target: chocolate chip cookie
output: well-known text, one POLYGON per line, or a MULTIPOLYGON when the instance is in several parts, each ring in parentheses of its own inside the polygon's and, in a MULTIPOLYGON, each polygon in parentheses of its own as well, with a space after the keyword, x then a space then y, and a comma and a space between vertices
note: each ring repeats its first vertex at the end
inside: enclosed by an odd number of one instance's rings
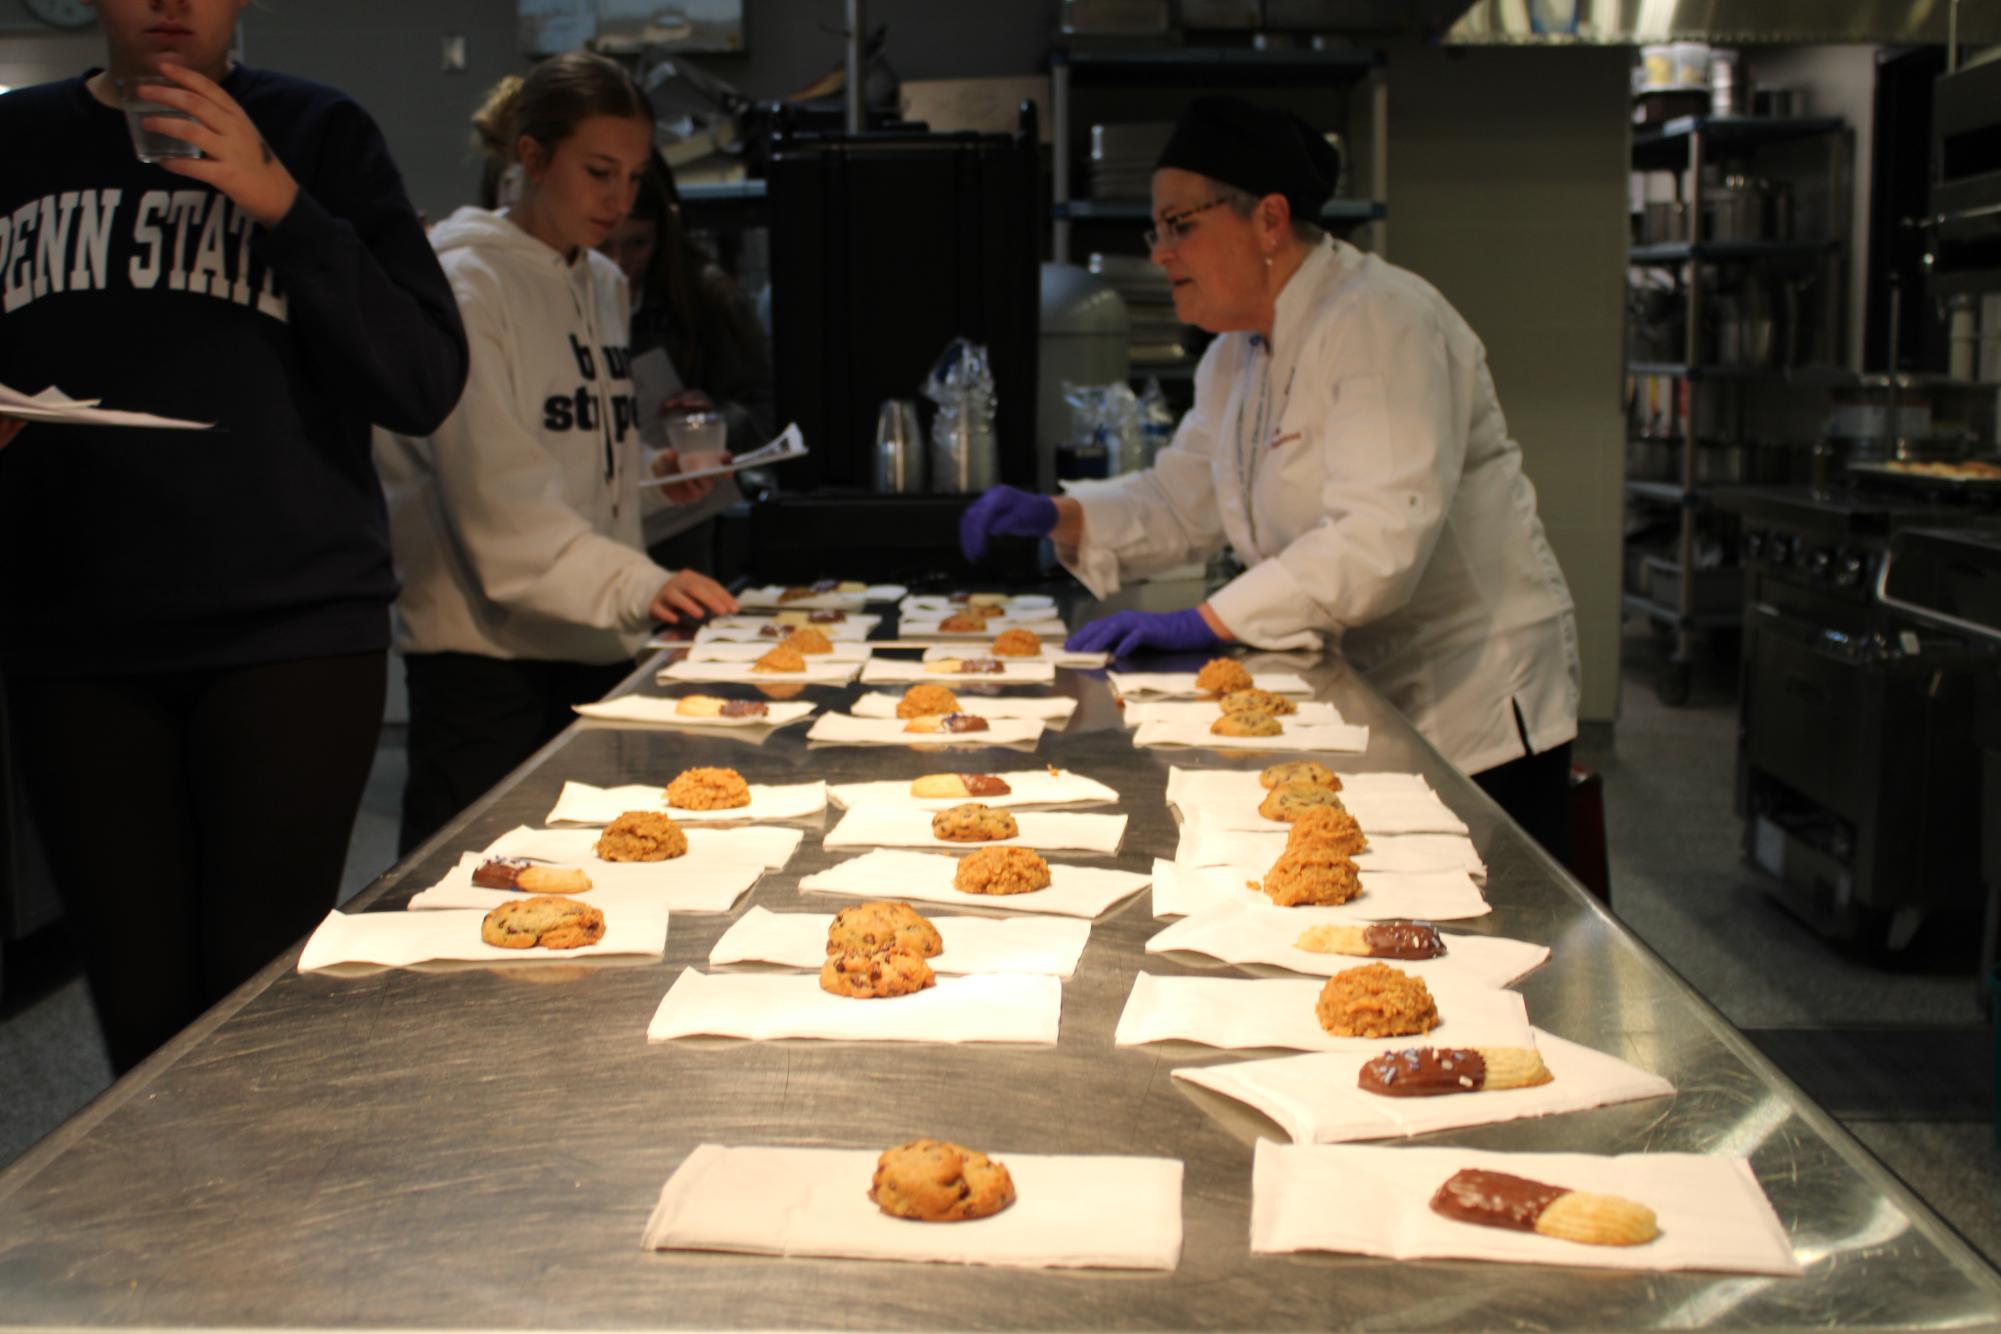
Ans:
POLYGON ((605 926, 603 912, 588 905, 558 896, 538 896, 503 904, 489 912, 482 921, 481 938, 488 944, 507 949, 573 949, 596 943, 603 937, 605 926))
POLYGON ((1268 791, 1284 783, 1305 783, 1337 792, 1342 789, 1342 782, 1338 775, 1318 761, 1284 761, 1267 767, 1259 775, 1260 785, 1268 791))
POLYGON ((1019 832, 1016 820, 1009 812, 991 808, 979 802, 969 802, 935 813, 932 819, 932 831, 935 837, 954 842, 980 842, 1016 838, 1019 832))
POLYGON ((872 901, 848 906, 837 913, 829 927, 827 949, 829 955, 849 953, 873 953, 891 949, 905 949, 926 958, 937 956, 942 950, 942 939, 934 925, 908 903, 895 901, 872 901))
POLYGON ((820 988, 835 995, 851 998, 886 998, 911 994, 936 984, 933 971, 921 955, 912 950, 894 947, 884 951, 847 951, 829 955, 823 964, 820 975, 820 988))
POLYGON ((962 1221, 986 1217, 1001 1211, 1016 1198, 1014 1183, 1005 1166, 981 1153, 950 1142, 921 1138, 885 1151, 879 1158, 868 1194, 883 1212, 895 1217, 928 1222, 962 1221))
POLYGON ((1311 783, 1294 781, 1281 783, 1271 789, 1258 807, 1259 814, 1267 819, 1289 823, 1295 821, 1308 810, 1318 808, 1345 809, 1340 797, 1334 790, 1311 783))

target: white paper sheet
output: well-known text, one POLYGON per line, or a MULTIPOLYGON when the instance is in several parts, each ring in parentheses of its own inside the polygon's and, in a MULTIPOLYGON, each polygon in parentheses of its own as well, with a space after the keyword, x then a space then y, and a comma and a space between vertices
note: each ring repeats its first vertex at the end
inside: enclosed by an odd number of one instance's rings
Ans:
MULTIPOLYGON (((1256 773, 1236 774, 1225 771, 1202 771, 1177 786, 1173 774, 1188 772, 1174 769, 1170 775, 1168 800, 1182 811, 1184 823, 1209 829, 1288 834, 1290 823, 1259 815, 1258 807, 1269 793, 1259 785, 1256 773)), ((1367 836, 1431 833, 1469 834, 1468 827, 1435 793, 1394 782, 1379 784, 1363 781, 1373 776, 1357 774, 1355 783, 1345 782, 1339 798, 1367 836)), ((1416 775, 1384 775, 1392 779, 1412 778, 1416 775)))
POLYGON ((1266 1140, 1258 1143, 1254 1164, 1251 1251, 1262 1254, 1324 1249, 1397 1258, 1457 1258, 1630 1270, 1706 1270, 1796 1276, 1804 1271, 1746 1159, 1674 1153, 1622 1155, 1538 1154, 1408 1146, 1285 1146, 1266 1140), (1662 1235, 1641 1246, 1591 1245, 1449 1219, 1430 1210, 1429 1201, 1438 1186, 1461 1169, 1490 1169, 1578 1190, 1625 1196, 1654 1209, 1662 1235))
POLYGON ((753 661, 692 661, 684 658, 658 671, 655 678, 661 683, 688 682, 733 683, 754 685, 783 684, 846 685, 854 680, 861 663, 854 660, 830 660, 823 658, 805 658, 805 669, 795 672, 755 671, 753 661))
POLYGON ((582 866, 594 874, 597 867, 629 865, 659 866, 690 874, 753 867, 763 870, 782 870, 804 837, 800 829, 756 826, 723 828, 697 826, 684 828, 690 848, 681 857, 646 863, 608 862, 598 858, 593 847, 604 831, 596 828, 538 829, 522 825, 497 838, 481 854, 483 858, 517 856, 582 866))
POLYGON ((866 1041, 1055 1043, 1058 1036, 1062 983, 1054 976, 1019 974, 940 977, 932 987, 901 997, 861 999, 833 995, 820 989, 817 974, 740 973, 705 975, 692 967, 683 971, 660 1004, 647 1028, 648 1040, 657 1042, 698 1035, 764 1040, 795 1038, 866 1041))
POLYGON ((1314 1005, 1325 983, 1322 979, 1244 979, 1138 974, 1116 1028, 1115 1045, 1124 1046, 1176 1039, 1232 1049, 1268 1047, 1327 1052, 1376 1053, 1393 1046, 1424 1045, 1516 1047, 1534 1045, 1524 1002, 1516 992, 1467 985, 1442 978, 1427 980, 1440 1020, 1426 1035, 1401 1038, 1338 1037, 1321 1028, 1314 1005))
POLYGON ((746 806, 714 810, 691 810, 667 804, 664 784, 637 784, 606 788, 570 780, 565 782, 556 803, 544 820, 548 824, 606 825, 628 811, 650 811, 668 814, 679 823, 793 819, 816 815, 826 807, 826 784, 820 781, 785 785, 748 784, 750 803, 746 806))
MULTIPOLYGON (((1253 810, 1267 793, 1259 778, 1261 768, 1202 768, 1170 766, 1165 797, 1189 818, 1206 818, 1219 808, 1240 808, 1248 804, 1253 810)), ((1332 766, 1343 783, 1341 794, 1345 803, 1351 795, 1375 798, 1429 796, 1437 798, 1436 792, 1420 774, 1400 772, 1354 772, 1332 766)), ((1260 816, 1260 825, 1251 827, 1267 827, 1260 816)))
POLYGON ((297 967, 301 974, 344 964, 404 966, 433 961, 474 961, 504 963, 574 959, 610 955, 663 956, 669 917, 664 904, 623 903, 605 913, 605 935, 593 945, 561 950, 543 948, 511 949, 485 944, 480 934, 486 912, 478 909, 413 912, 367 912, 348 914, 333 909, 308 940, 297 967))
POLYGON ((1021 846, 1042 850, 1069 850, 1116 854, 1129 820, 1127 815, 1028 811, 1013 814, 1020 834, 1013 838, 969 842, 940 839, 932 834, 933 813, 902 806, 866 805, 849 810, 823 838, 825 848, 862 847, 918 847, 966 853, 987 846, 1021 846))
MULTIPOLYGON (((1115 693, 1128 699, 1147 696, 1195 699, 1204 698, 1206 694, 1195 686, 1197 672, 1122 672, 1113 670, 1107 676, 1115 693)), ((1313 692, 1308 683, 1296 673, 1270 672, 1252 672, 1254 688, 1287 695, 1310 696, 1313 692)))
POLYGON ((800 892, 832 894, 869 899, 885 898, 947 903, 967 907, 1093 918, 1147 886, 1149 876, 1120 870, 1051 862, 1051 886, 1042 890, 1010 895, 964 894, 952 887, 958 857, 880 848, 800 879, 800 892))
MULTIPOLYGON (((862 666, 860 679, 865 684, 904 684, 926 682, 949 686, 989 684, 1051 684, 1054 680, 1054 668, 1048 661, 1001 659, 1003 670, 999 673, 954 674, 929 671, 924 662, 906 658, 875 657, 862 666)), ((947 656, 974 658, 982 655, 971 652, 947 656)))
POLYGON ((574 705, 574 712, 596 722, 648 727, 734 728, 739 729, 773 728, 801 721, 815 713, 817 705, 807 702, 769 702, 765 715, 757 717, 708 717, 684 715, 677 712, 677 699, 629 694, 606 700, 574 705))
POLYGON ((645 1231, 645 1248, 1040 1268, 1175 1269, 1182 1246, 1182 1163, 1158 1158, 1030 1155, 982 1148, 1008 1169, 1018 1196, 1008 1208, 986 1219, 938 1225, 889 1217, 866 1198, 880 1149, 732 1148, 706 1143, 695 1149, 667 1181, 645 1231))
MULTIPOLYGON (((715 618, 699 628, 693 638, 695 643, 728 642, 758 642, 773 644, 783 635, 765 636, 765 627, 777 624, 774 614, 748 616, 739 614, 715 618)), ((881 623, 882 617, 869 614, 849 613, 844 621, 815 624, 811 627, 819 630, 833 642, 855 642, 864 640, 881 623)), ((676 647, 688 641, 657 639, 649 642, 649 647, 676 647)), ((801 627, 785 626, 786 631, 801 627)))
MULTIPOLYGON (((1035 718, 1054 723, 1068 722, 1079 702, 1073 697, 986 696, 968 693, 963 682, 952 686, 960 701, 959 711, 992 719, 1007 718, 1035 718)), ((902 696, 894 693, 871 692, 861 696, 852 707, 853 716, 873 719, 894 718, 902 696)))
MULTIPOLYGON (((1258 904, 1235 899, 1184 918, 1148 939, 1147 954, 1186 951, 1203 954, 1229 964, 1264 964, 1322 978, 1371 960, 1363 957, 1313 952, 1296 948, 1293 943, 1312 925, 1366 925, 1337 919, 1301 919, 1301 909, 1276 907, 1260 894, 1258 904)), ((1545 946, 1507 938, 1442 932, 1448 951, 1434 960, 1382 961, 1428 981, 1441 976, 1473 985, 1497 988, 1508 987, 1547 960, 1551 951, 1545 946)))
POLYGON ((992 718, 988 729, 975 732, 911 732, 906 730, 907 720, 892 718, 865 718, 830 712, 821 715, 807 733, 808 740, 835 744, 980 747, 999 745, 1034 746, 1046 728, 1043 720, 1035 718, 992 718))
MULTIPOLYGON (((1534 1042, 1553 1080, 1533 1087, 1439 1096, 1387 1097, 1363 1091, 1358 1085, 1361 1068, 1381 1053, 1363 1055, 1317 1053, 1176 1069, 1174 1077, 1213 1090, 1258 1109, 1300 1144, 1396 1138, 1563 1113, 1674 1093, 1672 1083, 1614 1057, 1535 1029, 1534 1042)), ((1383 1051, 1438 1044, 1419 1039, 1385 1040, 1383 1051)))
MULTIPOLYGON (((748 866, 691 873, 677 869, 675 863, 596 863, 587 868, 593 889, 568 896, 604 909, 607 903, 634 901, 659 904, 674 912, 724 913, 763 875, 762 867, 748 866)), ((416 893, 406 905, 411 910, 478 909, 481 913, 512 899, 524 897, 520 891, 483 888, 472 884, 472 873, 487 859, 483 854, 467 853, 437 884, 416 893)))
MULTIPOLYGON (((1369 848, 1354 859, 1362 869, 1407 872, 1460 871, 1484 881, 1487 869, 1469 837, 1456 834, 1393 834, 1369 837, 1369 848)), ((1258 876, 1284 852, 1287 833, 1262 833, 1214 828, 1198 822, 1183 823, 1174 860, 1189 866, 1225 865, 1255 868, 1258 876)))
MULTIPOLYGON (((753 662, 775 647, 775 641, 758 643, 712 640, 696 642, 689 647, 685 660, 700 662, 753 662)), ((875 646, 867 640, 834 640, 830 639, 830 649, 824 654, 803 654, 807 661, 860 662, 870 658, 875 646)))
POLYGON ((1346 724, 1296 724, 1290 719, 1280 719, 1283 730, 1278 736, 1242 737, 1216 735, 1210 730, 1212 720, 1159 721, 1140 724, 1132 734, 1135 747, 1191 747, 1265 753, 1321 752, 1328 753, 1361 753, 1367 750, 1369 732, 1366 726, 1346 724))
MULTIPOLYGON (((899 610, 904 616, 941 617, 965 610, 969 604, 953 601, 949 595, 916 594, 903 597, 899 603, 899 610)), ((1040 594, 1007 595, 999 604, 1002 615, 1017 618, 1048 617, 1054 615, 1055 601, 1052 596, 1040 594)))
MULTIPOLYGON (((1194 724, 1205 730, 1223 713, 1215 702, 1207 700, 1157 700, 1135 699, 1124 701, 1120 712, 1122 721, 1128 728, 1150 723, 1194 724)), ((1347 726, 1346 721, 1332 703, 1299 700, 1295 713, 1280 715, 1281 721, 1287 728, 1313 726, 1347 726)))
POLYGON ((908 591, 904 586, 891 584, 869 585, 860 593, 831 592, 783 601, 787 585, 772 584, 746 590, 737 596, 741 608, 776 611, 781 610, 843 610, 857 613, 869 602, 896 601, 908 591))
MULTIPOLYGON (((1352 924, 1403 918, 1432 921, 1462 920, 1487 915, 1492 909, 1470 877, 1459 871, 1403 872, 1371 870, 1358 859, 1364 892, 1344 905, 1286 907, 1283 911, 1298 916, 1304 927, 1323 923, 1352 924)), ((1231 903, 1253 908, 1275 906, 1261 890, 1251 888, 1252 881, 1261 881, 1264 871, 1235 867, 1197 867, 1156 859, 1153 868, 1153 910, 1156 917, 1203 913, 1231 903)))
POLYGON ((985 656, 999 656, 1003 662, 1047 663, 1053 666, 1084 670, 1102 669, 1110 659, 1106 652, 1074 652, 1063 649, 1059 644, 1045 644, 1038 654, 1019 656, 993 655, 988 644, 984 650, 978 645, 948 643, 929 646, 924 650, 921 660, 927 662, 946 659, 985 656))
MULTIPOLYGON (((989 806, 1006 807, 1112 802, 1120 799, 1117 790, 1083 775, 1050 767, 1005 771, 994 774, 1011 785, 1009 794, 977 798, 989 806)), ((829 785, 828 793, 831 803, 845 809, 867 804, 889 804, 930 811, 948 808, 969 799, 962 797, 928 798, 913 796, 909 780, 882 780, 862 783, 829 785)))
POLYGON ((943 624, 950 614, 923 613, 901 615, 898 625, 899 635, 906 639, 925 638, 940 638, 956 642, 988 640, 1003 630, 1021 628, 1037 635, 1062 639, 1067 633, 1067 628, 1060 619, 1044 616, 1011 617, 1007 616, 988 618, 983 626, 976 630, 944 630, 943 624))
MULTIPOLYGON (((1045 974, 1066 979, 1073 975, 1091 929, 1088 921, 1044 916, 992 917, 929 916, 942 941, 942 951, 927 961, 936 973, 962 975, 998 973, 1045 974)), ((826 957, 827 934, 835 914, 775 913, 754 905, 735 921, 712 948, 707 962, 713 967, 745 963, 772 963, 817 971, 826 957)))
POLYGON ((99 399, 81 400, 71 398, 54 386, 29 394, 0 385, 0 414, 30 422, 58 425, 67 424, 162 429, 205 430, 213 428, 214 423, 171 418, 140 411, 101 408, 99 399))

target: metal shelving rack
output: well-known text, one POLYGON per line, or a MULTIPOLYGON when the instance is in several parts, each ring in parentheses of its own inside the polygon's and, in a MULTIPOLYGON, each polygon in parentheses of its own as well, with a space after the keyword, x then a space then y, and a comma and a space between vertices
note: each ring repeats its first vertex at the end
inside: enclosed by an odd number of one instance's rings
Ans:
MULTIPOLYGON (((1823 259, 1833 265, 1845 251, 1849 225, 1844 182, 1849 149, 1846 121, 1830 117, 1779 119, 1693 115, 1635 132, 1630 150, 1635 172, 1665 171, 1686 174, 1688 241, 1634 245, 1627 256, 1631 266, 1675 266, 1682 274, 1685 352, 1677 362, 1630 361, 1628 374, 1665 376, 1689 382, 1691 398, 1705 386, 1761 383, 1828 388, 1854 382, 1852 373, 1835 365, 1768 367, 1703 362, 1703 317, 1709 279, 1706 266, 1823 259), (1804 241, 1708 241, 1703 236, 1703 176, 1705 166, 1723 153, 1747 153, 1773 145, 1825 137, 1832 235, 1804 241)), ((1696 637, 1702 632, 1736 626, 1742 618, 1738 611, 1696 609, 1696 546, 1712 484, 1698 480, 1696 411, 1682 413, 1678 483, 1628 481, 1629 498, 1678 508, 1678 597, 1671 605, 1627 588, 1622 595, 1625 612, 1648 617, 1670 633, 1674 643, 1657 676, 1656 690, 1664 704, 1679 705, 1688 699, 1696 637)), ((1836 331, 1841 327, 1842 283, 1829 284, 1830 318, 1836 331)))

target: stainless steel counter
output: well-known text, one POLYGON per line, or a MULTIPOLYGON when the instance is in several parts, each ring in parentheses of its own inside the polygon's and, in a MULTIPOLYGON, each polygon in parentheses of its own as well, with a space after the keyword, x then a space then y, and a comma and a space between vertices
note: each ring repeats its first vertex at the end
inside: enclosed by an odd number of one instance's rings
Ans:
MULTIPOLYGON (((1309 672, 1322 696, 1374 730, 1369 751, 1341 767, 1420 771, 1467 822, 1490 868, 1491 917, 1453 926, 1549 943, 1553 960, 1519 985, 1536 1024, 1673 1078, 1679 1096, 1429 1138, 1481 1148, 1747 1154, 1808 1269, 1802 1280, 1248 1254, 1250 1171, 1254 1139, 1278 1132, 1249 1109, 1168 1078, 1174 1067, 1243 1057, 1189 1044, 1115 1049, 1112 1031, 1136 971, 1201 972, 1210 961, 1142 955, 1158 924, 1143 893, 1097 921, 1077 975, 1065 985, 1061 1039, 1054 1048, 700 1040, 649 1046, 644 1024, 680 969, 701 965, 729 917, 675 914, 664 961, 387 970, 353 978, 299 977, 289 954, 0 1176, 0 1327, 262 1326, 619 1329, 655 1326, 1252 1327, 1960 1327, 2001 1324, 2001 1279, 1532 845, 1353 675, 1333 664, 1309 672), (881 1147, 921 1132, 1007 1152, 1171 1155, 1186 1162, 1183 1260, 1172 1275, 1007 1270, 643 1252, 638 1238, 661 1184, 698 1142, 881 1147)), ((466 850, 547 813, 563 780, 663 782, 685 765, 727 764, 762 782, 909 776, 946 767, 1016 768, 1026 757, 980 752, 959 767, 905 748, 810 747, 798 725, 758 742, 686 732, 572 728, 507 784, 349 906, 394 910, 466 850)), ((1135 751, 1100 676, 1058 673, 1082 701, 1074 721, 1033 754, 1116 785, 1132 821, 1117 866, 1142 870, 1173 849, 1174 821, 1161 796, 1169 764, 1233 763, 1213 752, 1135 751)), ((810 835, 789 867, 761 881, 740 907, 829 911, 830 900, 796 893, 799 876, 837 861, 810 835)), ((858 689, 810 694, 838 708, 858 689)))

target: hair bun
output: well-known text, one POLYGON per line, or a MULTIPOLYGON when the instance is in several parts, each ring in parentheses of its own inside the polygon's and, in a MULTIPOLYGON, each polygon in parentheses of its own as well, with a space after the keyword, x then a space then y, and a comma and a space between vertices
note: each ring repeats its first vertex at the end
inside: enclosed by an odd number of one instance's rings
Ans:
POLYGON ((520 93, 524 82, 520 75, 510 74, 500 79, 487 93, 471 119, 475 132, 475 146, 502 159, 511 159, 518 134, 515 129, 520 93))

